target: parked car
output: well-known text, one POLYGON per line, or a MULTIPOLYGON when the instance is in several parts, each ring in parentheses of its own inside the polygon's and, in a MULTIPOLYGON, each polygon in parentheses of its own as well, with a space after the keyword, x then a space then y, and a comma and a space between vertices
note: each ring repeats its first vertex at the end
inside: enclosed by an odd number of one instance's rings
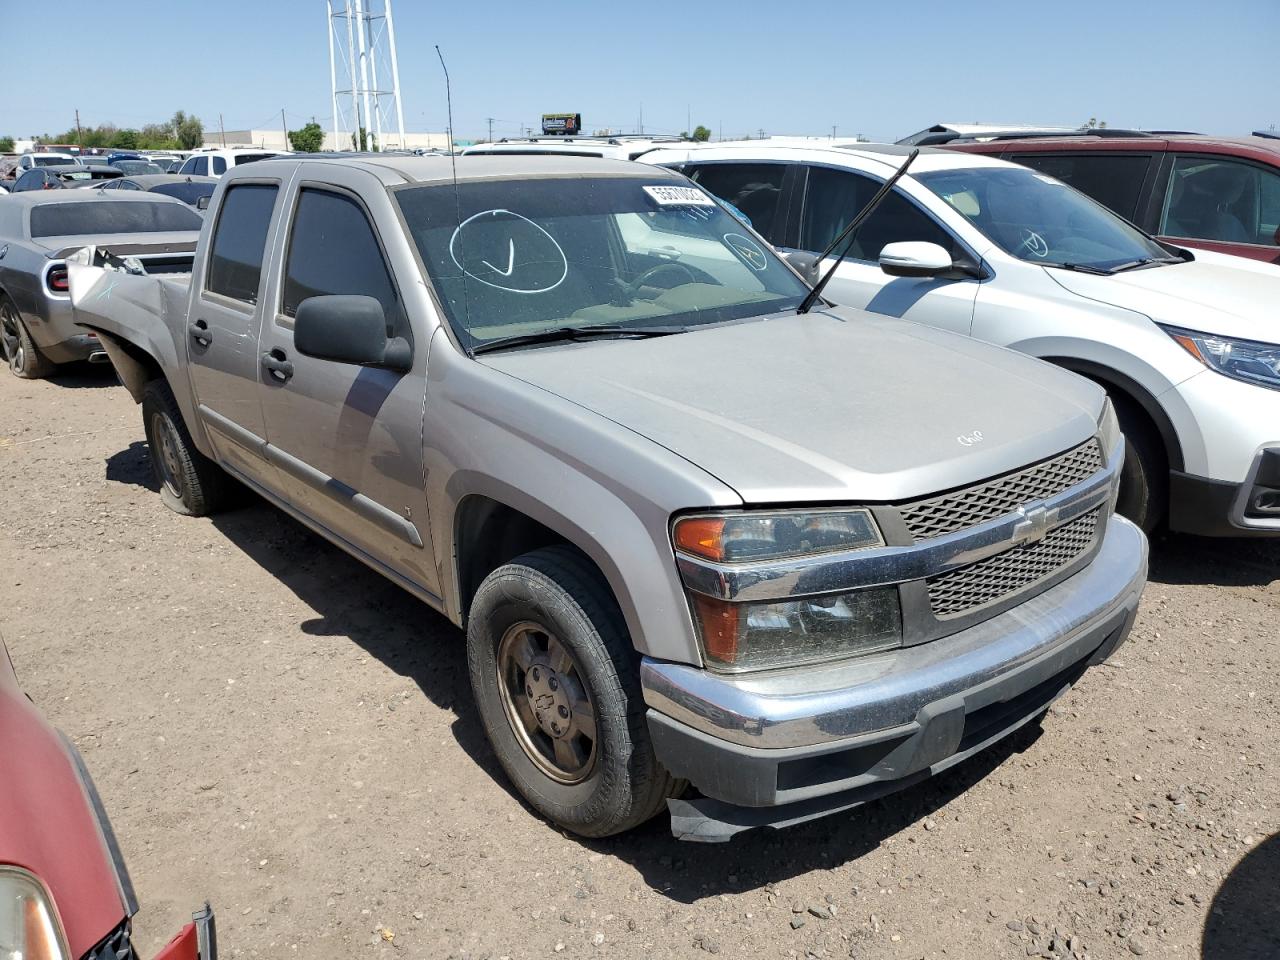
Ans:
POLYGON ((142 276, 78 256, 69 269, 77 321, 96 332, 141 411, 164 503, 181 514, 205 514, 220 506, 226 471, 465 628, 472 685, 482 722, 503 768, 530 805, 563 828, 595 837, 624 831, 670 806, 678 835, 719 840, 750 826, 787 824, 852 806, 950 766, 1038 716, 1090 666, 1108 657, 1129 631, 1144 581, 1147 545, 1139 529, 1111 513, 1124 444, 1102 389, 1064 370, 963 337, 841 307, 797 313, 810 289, 751 231, 678 174, 644 165, 582 158, 458 157, 455 170, 434 158, 289 158, 229 172, 221 182, 188 279, 142 276), (680 800, 688 779, 703 796, 680 800))
POLYGON ((19 169, 24 171, 43 166, 57 166, 74 165, 79 162, 77 157, 71 154, 65 153, 47 152, 49 153, 30 153, 22 154, 19 158, 19 169))
POLYGON ((1257 136, 1215 137, 1186 134, 1157 135, 1134 133, 1119 138, 1088 136, 1000 140, 984 143, 957 141, 947 145, 956 150, 999 157, 1044 172, 1078 189, 1151 234, 1172 243, 1280 264, 1280 141, 1257 136))
POLYGON ((84 187, 122 176, 122 171, 112 167, 86 167, 81 165, 38 166, 25 172, 15 180, 11 191, 15 193, 21 192, 84 187))
POLYGON ((77 157, 79 162, 85 166, 91 166, 100 167, 109 165, 107 156, 101 155, 93 155, 83 154, 77 157))
POLYGON ((67 191, 15 193, 0 204, 0 352, 14 375, 29 379, 50 375, 57 365, 80 360, 103 361, 107 358, 95 334, 75 326, 70 299, 65 253, 91 244, 122 257, 132 257, 158 272, 173 267, 176 255, 186 254, 187 263, 204 220, 179 200, 138 192, 67 191))
POLYGON ((176 198, 191 206, 202 209, 218 184, 217 178, 170 174, 144 174, 133 176, 125 176, 96 185, 93 189, 135 191, 146 191, 176 198))
POLYGON ((190 174, 202 176, 209 175, 218 177, 234 166, 280 156, 283 152, 240 148, 198 152, 187 158, 177 172, 184 175, 190 174))
MULTIPOLYGON (((826 292, 833 301, 962 333, 1039 356, 1098 381, 1110 393, 1129 441, 1119 510, 1150 531, 1165 520, 1175 530, 1206 535, 1276 535, 1280 530, 1280 355, 1274 321, 1280 278, 1275 268, 1207 251, 1195 252, 1161 244, 1056 179, 1003 161, 923 147, 918 158, 883 206, 864 223, 826 292)), ((761 147, 745 144, 649 153, 643 162, 674 166, 745 213, 778 249, 802 252, 811 263, 903 160, 911 148, 878 145, 810 150, 761 147)))
POLYGON ((570 137, 558 136, 504 139, 499 141, 474 145, 463 150, 460 154, 469 156, 492 155, 548 155, 594 157, 624 160, 634 160, 657 147, 675 145, 684 142, 680 137, 653 137, 620 135, 604 137, 570 137))
MULTIPOLYGON (((0 781, 5 787, 0 792, 0 956, 22 960, 101 960, 136 957, 131 938, 131 921, 139 906, 109 820, 87 768, 74 744, 49 723, 20 688, 7 650, 0 637, 0 781)), ((206 904, 154 960, 216 960, 216 936, 213 912, 206 904)))

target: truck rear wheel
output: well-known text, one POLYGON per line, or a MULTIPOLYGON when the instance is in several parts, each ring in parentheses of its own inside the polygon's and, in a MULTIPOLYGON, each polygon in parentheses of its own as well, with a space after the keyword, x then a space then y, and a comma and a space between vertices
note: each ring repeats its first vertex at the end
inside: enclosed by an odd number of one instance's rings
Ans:
POLYGON ((12 374, 23 379, 37 379, 45 377, 54 371, 55 365, 42 355, 34 343, 13 302, 6 297, 0 297, 0 348, 12 374))
POLYGON ((535 550, 494 571, 482 583, 471 606, 467 634, 469 672, 477 707, 489 740, 505 772, 528 803, 559 826, 585 837, 602 837, 629 830, 652 817, 685 788, 659 764, 650 741, 634 651, 618 605, 603 578, 584 558, 566 547, 535 550))
POLYGON ((144 424, 154 475, 160 488, 161 497, 166 506, 178 513, 187 516, 202 516, 217 510, 225 498, 227 478, 218 466, 195 447, 169 385, 163 380, 153 380, 146 385, 142 403, 144 424))

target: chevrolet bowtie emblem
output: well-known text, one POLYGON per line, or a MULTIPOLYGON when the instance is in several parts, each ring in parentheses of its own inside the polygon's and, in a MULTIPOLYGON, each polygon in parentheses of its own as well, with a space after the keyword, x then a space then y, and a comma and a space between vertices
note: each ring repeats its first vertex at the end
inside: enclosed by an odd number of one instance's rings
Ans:
POLYGON ((1060 513, 1058 509, 1051 510, 1042 505, 1019 508, 1018 512, 1022 518, 1015 525, 1011 541, 1017 546, 1024 546, 1036 543, 1044 539, 1053 528, 1058 524, 1060 513))

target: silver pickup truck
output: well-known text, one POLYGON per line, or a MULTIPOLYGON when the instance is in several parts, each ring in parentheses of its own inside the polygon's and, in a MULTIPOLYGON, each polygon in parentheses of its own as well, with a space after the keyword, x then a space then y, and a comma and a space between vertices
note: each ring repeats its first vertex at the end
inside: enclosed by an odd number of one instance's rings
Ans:
POLYGON ((1101 388, 1040 361, 924 326, 834 306, 796 313, 809 288, 756 234, 678 173, 612 160, 514 156, 442 158, 286 158, 237 167, 219 183, 187 279, 148 276, 138 263, 103 264, 91 248, 72 257, 70 284, 78 322, 96 333, 142 413, 164 502, 187 515, 217 509, 229 474, 463 626, 478 714, 500 763, 529 804, 563 828, 591 837, 619 833, 669 807, 677 836, 716 841, 755 826, 782 826, 851 807, 944 770, 1042 715, 1049 704, 1128 635, 1146 577, 1146 539, 1113 511, 1124 442, 1101 388))

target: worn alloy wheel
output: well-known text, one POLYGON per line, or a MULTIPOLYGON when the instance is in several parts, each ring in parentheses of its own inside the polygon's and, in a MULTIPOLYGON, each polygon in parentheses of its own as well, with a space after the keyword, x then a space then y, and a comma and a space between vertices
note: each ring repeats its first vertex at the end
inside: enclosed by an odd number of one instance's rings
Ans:
POLYGON ((52 370, 52 365, 42 356, 30 337, 13 302, 6 297, 0 296, 0 348, 12 374, 23 379, 36 379, 48 375, 52 370))
POLYGON ((498 678, 504 711, 519 744, 531 761, 548 776, 560 783, 572 784, 581 782, 591 776, 595 763, 598 734, 594 709, 575 660, 570 652, 550 631, 536 623, 524 621, 513 625, 504 634, 498 649, 498 678))

